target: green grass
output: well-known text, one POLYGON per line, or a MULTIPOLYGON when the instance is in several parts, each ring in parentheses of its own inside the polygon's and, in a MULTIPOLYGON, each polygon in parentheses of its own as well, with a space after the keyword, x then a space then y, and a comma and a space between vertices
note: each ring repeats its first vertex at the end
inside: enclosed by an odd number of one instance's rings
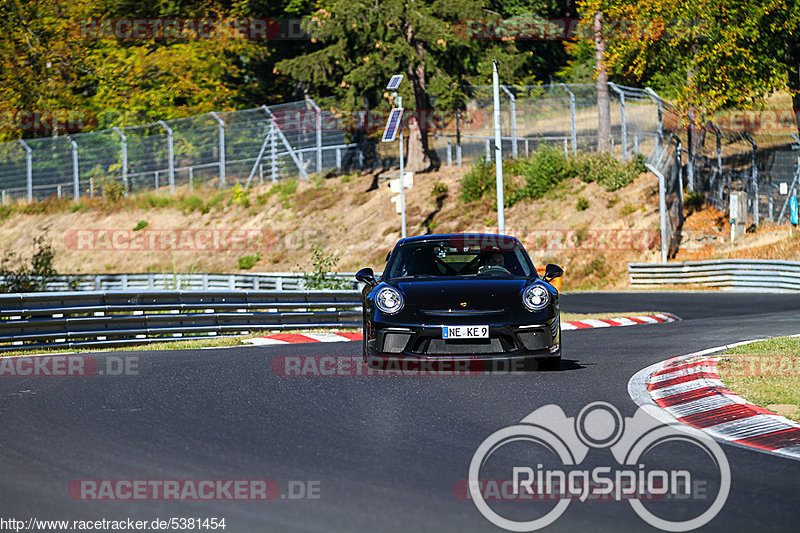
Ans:
POLYGON ((800 337, 779 337, 733 348, 723 353, 730 356, 719 361, 718 366, 720 376, 729 388, 756 405, 773 410, 781 410, 780 414, 800 422, 800 337), (777 405, 785 406, 778 409, 777 405))
MULTIPOLYGON (((81 353, 115 351, 143 351, 176 350, 236 346, 251 346, 244 340, 269 335, 276 331, 256 331, 245 335, 231 335, 205 338, 201 337, 184 338, 184 340, 172 339, 161 342, 144 343, 125 346, 74 348, 55 347, 51 349, 41 349, 21 350, 4 352, 0 345, 0 357, 7 356, 19 356, 69 352, 74 353, 81 353)), ((328 327, 310 330, 291 330, 281 331, 285 333, 297 333, 312 332, 316 333, 327 332, 351 332, 360 330, 349 328, 332 329, 328 327)))

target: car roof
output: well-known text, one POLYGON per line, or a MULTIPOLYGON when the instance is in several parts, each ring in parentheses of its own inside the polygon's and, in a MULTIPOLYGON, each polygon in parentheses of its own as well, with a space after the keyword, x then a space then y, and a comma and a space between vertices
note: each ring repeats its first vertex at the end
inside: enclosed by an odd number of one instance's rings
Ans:
POLYGON ((401 239, 397 242, 397 246, 432 240, 438 240, 455 238, 460 239, 480 239, 490 241, 512 240, 519 243, 519 240, 515 237, 509 235, 485 233, 452 233, 448 234, 433 234, 409 237, 401 239))

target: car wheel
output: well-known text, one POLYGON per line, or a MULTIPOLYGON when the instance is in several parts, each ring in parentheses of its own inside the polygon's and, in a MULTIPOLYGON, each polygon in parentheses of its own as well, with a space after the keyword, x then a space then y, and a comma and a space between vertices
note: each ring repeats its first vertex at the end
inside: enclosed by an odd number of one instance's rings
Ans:
POLYGON ((368 358, 367 345, 368 337, 366 316, 362 320, 362 356, 366 362, 368 358))
POLYGON ((563 340, 561 332, 561 328, 559 324, 559 333, 558 337, 559 341, 559 346, 558 355, 550 357, 539 359, 539 370, 553 371, 560 369, 561 360, 561 356, 563 349, 563 340))

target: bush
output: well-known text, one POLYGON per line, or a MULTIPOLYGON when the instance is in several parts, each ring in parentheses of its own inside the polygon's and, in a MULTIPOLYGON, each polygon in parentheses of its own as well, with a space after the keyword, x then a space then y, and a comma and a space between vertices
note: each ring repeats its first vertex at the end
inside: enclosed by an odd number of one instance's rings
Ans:
POLYGON ((13 263, 19 263, 14 252, 6 252, 0 263, 0 276, 2 280, 0 284, 0 292, 35 292, 45 290, 47 284, 55 279, 59 275, 53 265, 55 254, 52 247, 45 239, 44 234, 33 239, 33 243, 36 249, 30 263, 29 267, 24 264, 18 264, 15 269, 13 263))
POLYGON ((256 254, 248 255, 243 256, 238 259, 238 268, 244 270, 248 270, 255 266, 260 259, 260 255, 257 251, 256 254))
MULTIPOLYGON (((506 206, 510 206, 522 200, 540 198, 567 178, 576 177, 587 183, 596 182, 608 191, 615 191, 631 183, 645 170, 642 157, 638 156, 623 164, 609 154, 582 153, 576 156, 567 157, 560 149, 549 146, 543 146, 529 157, 504 162, 504 176, 506 191, 506 206), (521 187, 515 187, 515 177, 523 178, 524 182, 521 187)), ((465 203, 481 199, 485 193, 495 190, 495 164, 480 161, 461 180, 462 185, 460 199, 465 203)))
POLYGON ((511 162, 509 166, 510 174, 522 177, 525 181, 524 185, 513 192, 506 205, 511 205, 523 199, 538 199, 569 176, 568 171, 568 159, 561 150, 544 145, 529 158, 519 159, 511 162))
POLYGON ((615 159, 613 155, 606 153, 597 154, 593 153, 582 153, 570 160, 570 174, 587 183, 596 182, 610 192, 615 191, 632 183, 645 169, 641 155, 623 163, 615 159))
POLYGON ((134 226, 133 231, 138 231, 148 226, 150 224, 146 221, 141 220, 143 221, 136 222, 138 223, 134 226))
POLYGON ((250 205, 249 192, 249 188, 243 188, 240 183, 236 183, 232 189, 228 202, 228 204, 235 203, 247 209, 250 205))
POLYGON ((584 211, 589 208, 590 204, 588 200, 584 197, 580 196, 582 197, 578 197, 576 205, 576 209, 579 211, 584 211))
POLYGON ((684 207, 688 208, 691 211, 695 211, 701 209, 705 203, 705 198, 703 194, 698 192, 693 192, 684 197, 684 207))
POLYGON ((183 201, 183 212, 186 214, 193 212, 197 210, 202 212, 204 205, 203 199, 197 195, 191 195, 184 198, 183 201))
POLYGON ((124 197, 125 191, 124 186, 122 182, 106 176, 100 176, 96 181, 103 197, 108 201, 112 203, 116 203, 124 197))
POLYGON ((486 192, 494 189, 495 185, 495 168, 493 163, 487 163, 481 160, 470 169, 464 176, 461 181, 461 186, 460 198, 462 202, 467 203, 480 200, 486 192))
POLYGON ((303 275, 304 285, 305 289, 349 289, 352 285, 346 280, 338 279, 331 275, 340 259, 333 254, 326 255, 320 246, 315 245, 311 247, 312 257, 312 271, 303 275))
POLYGON ((448 187, 444 182, 438 181, 433 184, 431 191, 431 196, 436 197, 448 193, 448 187))

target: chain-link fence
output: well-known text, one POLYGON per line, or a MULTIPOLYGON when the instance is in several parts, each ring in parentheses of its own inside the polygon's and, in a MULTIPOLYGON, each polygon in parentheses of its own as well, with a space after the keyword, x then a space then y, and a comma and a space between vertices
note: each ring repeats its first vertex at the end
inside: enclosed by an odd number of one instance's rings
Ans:
POLYGON ((98 194, 102 188, 116 183, 124 193, 146 191, 173 191, 178 186, 198 187, 205 186, 225 187, 235 183, 272 181, 291 176, 307 177, 311 173, 357 168, 363 165, 362 146, 348 142, 348 134, 338 127, 338 119, 331 110, 321 110, 311 99, 303 101, 231 112, 210 113, 186 118, 84 133, 0 143, 0 188, 3 204, 17 199, 38 200, 53 196, 78 198, 98 194), (324 124, 335 125, 325 129, 324 124))
MULTIPOLYGON (((78 134, 0 143, 0 191, 4 203, 18 199, 36 200, 53 196, 78 198, 93 195, 113 183, 124 193, 142 191, 172 191, 176 188, 223 187, 238 183, 249 184, 332 171, 385 168, 397 165, 397 145, 377 143, 374 136, 383 127, 384 113, 320 109, 312 99, 239 111, 211 113, 180 119, 78 134)), ((749 127, 732 120, 725 126, 710 124, 688 128, 677 110, 651 90, 608 84, 610 122, 607 143, 614 155, 623 160, 641 153, 664 177, 667 239, 675 249, 683 220, 684 193, 700 193, 717 209, 726 210, 731 192, 747 193, 750 222, 786 222, 788 200, 800 187, 800 144, 794 124, 772 121, 779 128, 749 127)), ((500 99, 502 149, 504 157, 526 156, 544 144, 557 146, 567 154, 598 150, 598 97, 596 84, 552 84, 535 86, 501 86, 500 99)), ((485 86, 467 87, 469 100, 463 109, 410 111, 428 131, 430 144, 443 165, 462 165, 492 158, 494 137, 492 88, 485 86)))

